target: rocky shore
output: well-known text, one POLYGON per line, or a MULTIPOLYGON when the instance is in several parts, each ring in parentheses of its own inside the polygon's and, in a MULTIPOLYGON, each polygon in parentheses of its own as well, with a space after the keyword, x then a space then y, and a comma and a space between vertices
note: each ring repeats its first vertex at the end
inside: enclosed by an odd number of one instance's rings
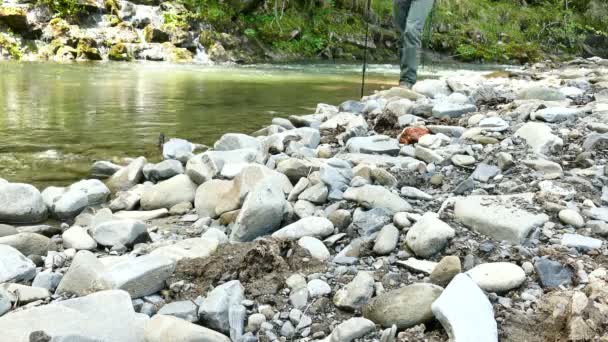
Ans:
POLYGON ((272 119, 272 124, 252 134, 226 133, 209 151, 198 151, 198 145, 176 138, 164 143, 162 163, 150 163, 143 157, 126 160, 123 166, 100 160, 92 166, 91 177, 64 188, 50 187, 40 190, 30 185, 0 181, 0 341, 425 341, 608 341, 608 275, 606 238, 608 226, 608 61, 593 57, 559 65, 543 64, 505 72, 452 74, 440 79, 420 81, 413 89, 395 88, 337 105, 319 104, 314 114, 272 119))

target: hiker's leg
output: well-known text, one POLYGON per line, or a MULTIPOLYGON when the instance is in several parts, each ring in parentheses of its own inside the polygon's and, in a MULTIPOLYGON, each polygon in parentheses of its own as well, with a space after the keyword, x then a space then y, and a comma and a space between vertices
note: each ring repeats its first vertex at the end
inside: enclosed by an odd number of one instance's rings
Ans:
POLYGON ((405 77, 406 63, 404 50, 405 46, 405 35, 407 20, 412 0, 393 0, 394 10, 393 21, 399 35, 398 49, 399 53, 399 57, 401 70, 400 83, 405 81, 405 77))
POLYGON ((406 23, 404 34, 404 43, 402 62, 402 80, 412 85, 416 83, 418 62, 417 59, 417 53, 421 46, 421 37, 425 22, 433 7, 434 0, 412 0, 406 23))

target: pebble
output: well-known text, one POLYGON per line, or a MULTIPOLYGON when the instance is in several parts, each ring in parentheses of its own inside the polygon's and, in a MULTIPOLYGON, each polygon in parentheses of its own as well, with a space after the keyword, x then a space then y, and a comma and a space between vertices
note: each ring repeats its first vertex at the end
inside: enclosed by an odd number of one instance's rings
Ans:
POLYGON ((466 272, 480 288, 487 292, 503 293, 519 287, 521 286, 526 279, 525 271, 520 267, 512 263, 504 262, 497 262, 493 263, 487 263, 479 265, 466 272))
POLYGON ((570 225, 576 228, 580 228, 584 226, 585 222, 583 218, 577 211, 570 209, 564 209, 560 211, 558 215, 560 220, 566 225, 570 225))

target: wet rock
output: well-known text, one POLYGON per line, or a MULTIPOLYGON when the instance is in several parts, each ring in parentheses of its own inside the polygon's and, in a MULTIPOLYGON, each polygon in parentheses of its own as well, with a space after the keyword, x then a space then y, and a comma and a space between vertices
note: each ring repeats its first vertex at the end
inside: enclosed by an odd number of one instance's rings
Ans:
POLYGON ((145 323, 144 334, 145 341, 150 342, 179 341, 193 341, 197 340, 204 341, 231 342, 229 337, 215 331, 176 317, 159 313, 145 323))
POLYGON ((561 285, 566 286, 570 285, 572 283, 573 271, 567 266, 565 266, 558 262, 545 258, 540 258, 534 265, 536 272, 543 287, 548 288, 555 288, 561 285))
POLYGON ((441 323, 452 341, 484 341, 493 342, 498 341, 498 337, 497 324, 494 318, 494 312, 491 303, 478 286, 466 274, 458 274, 450 283, 435 302, 432 305, 432 311, 435 316, 441 323))
POLYGON ((47 218, 47 207, 44 202, 40 192, 34 187, 28 184, 14 183, 0 183, 0 223, 19 223, 21 224, 36 223, 43 221, 47 218))
POLYGON ((369 209, 376 208, 383 208, 393 212, 409 211, 411 208, 410 204, 400 197, 389 190, 381 186, 365 185, 364 186, 355 188, 348 188, 344 194, 344 199, 357 202, 361 205, 369 209))
POLYGON ((146 164, 142 171, 146 179, 151 181, 156 182, 168 179, 180 174, 184 174, 184 168, 181 162, 171 159, 169 160, 165 160, 159 163, 155 164, 146 164))
POLYGON ((453 278, 461 272, 461 266, 460 259, 456 256, 446 256, 441 259, 439 263, 435 266, 430 274, 430 281, 434 284, 444 287, 448 285, 453 278))
POLYGON ((118 171, 122 167, 120 166, 108 161, 96 161, 92 166, 90 171, 91 177, 100 179, 104 179, 110 177, 118 171))
POLYGON ((521 243, 528 235, 533 228, 541 225, 548 221, 549 217, 545 214, 535 214, 520 207, 522 203, 531 203, 534 194, 527 194, 496 196, 470 196, 462 198, 457 198, 455 201, 454 216, 456 220, 478 232, 486 235, 498 240, 505 240, 514 243, 521 243))
POLYGON ((333 298, 333 302, 338 308, 346 310, 356 310, 362 308, 371 298, 374 292, 374 278, 369 272, 358 272, 354 279, 342 289, 338 290, 333 298))
POLYGON ((26 257, 16 249, 8 245, 0 244, 0 283, 9 282, 28 281, 34 278, 36 274, 36 267, 32 261, 26 257))
POLYGON ((141 196, 140 204, 143 210, 151 210, 163 208, 168 209, 177 204, 184 202, 193 202, 195 198, 195 194, 197 190, 196 184, 190 180, 188 176, 181 174, 159 183, 153 186, 145 188, 141 196))
POLYGON ((506 292, 521 286, 526 279, 526 274, 522 268, 512 263, 504 262, 497 262, 493 263, 487 263, 479 265, 468 271, 467 274, 480 288, 487 292, 492 292, 501 293, 506 292))
POLYGON ((434 316, 431 310, 431 305, 441 294, 443 289, 435 285, 422 283, 419 283, 403 287, 399 289, 386 292, 372 299, 368 304, 363 307, 363 313, 364 317, 384 327, 390 327, 394 324, 399 329, 406 329, 425 322, 432 320, 434 316))
POLYGON ((445 248, 449 240, 455 236, 455 231, 447 224, 439 219, 435 213, 427 213, 411 227, 406 236, 406 242, 409 248, 419 257, 427 258, 436 254, 445 248))
POLYGON ((135 159, 127 166, 122 168, 115 173, 107 180, 106 184, 112 192, 125 191, 130 189, 141 182, 143 179, 143 167, 146 165, 147 161, 145 157, 140 157, 135 159))
POLYGON ((328 219, 321 217, 305 217, 273 233, 272 237, 277 239, 292 240, 297 240, 306 236, 323 238, 333 233, 334 227, 332 223, 328 219))

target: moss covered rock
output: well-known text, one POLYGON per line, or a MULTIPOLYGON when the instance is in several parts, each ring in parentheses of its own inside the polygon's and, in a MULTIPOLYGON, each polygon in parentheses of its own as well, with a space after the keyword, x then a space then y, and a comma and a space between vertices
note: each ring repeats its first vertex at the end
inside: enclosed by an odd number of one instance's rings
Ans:
POLYGON ((102 57, 98 49, 95 41, 91 38, 81 38, 78 43, 76 50, 77 50, 77 58, 80 60, 102 60, 102 57))
POLYGON ((191 62, 193 59, 193 53, 188 50, 184 48, 179 48, 168 42, 163 44, 162 45, 166 55, 165 60, 171 62, 176 63, 191 62))
POLYGON ((0 7, 0 22, 4 23, 8 26, 14 31, 18 33, 28 30, 27 7, 19 6, 14 6, 4 5, 0 7))
POLYGON ((169 35, 165 32, 155 27, 151 24, 148 24, 144 29, 143 33, 145 41, 149 43, 163 43, 169 41, 169 35))
POLYGON ((111 60, 118 61, 130 61, 134 58, 130 52, 125 44, 121 43, 117 43, 111 47, 108 54, 108 58, 111 60))
POLYGON ((55 61, 62 62, 72 61, 76 58, 78 51, 72 47, 68 46, 61 46, 57 51, 54 58, 55 61))
POLYGON ((22 58, 23 54, 22 50, 20 49, 18 41, 13 37, 8 34, 4 33, 0 33, 0 57, 5 56, 3 57, 18 60, 22 58))

